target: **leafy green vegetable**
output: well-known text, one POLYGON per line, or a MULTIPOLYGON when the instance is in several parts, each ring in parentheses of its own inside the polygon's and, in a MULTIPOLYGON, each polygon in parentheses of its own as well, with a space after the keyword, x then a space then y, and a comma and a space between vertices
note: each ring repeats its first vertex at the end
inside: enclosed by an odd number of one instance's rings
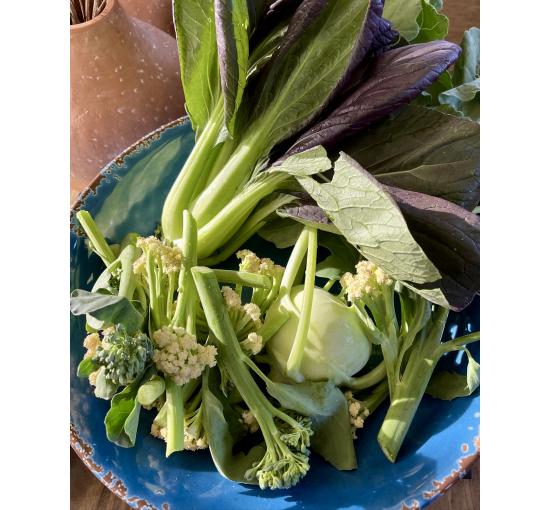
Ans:
POLYGON ((137 429, 139 421, 141 406, 136 398, 140 382, 136 380, 114 396, 111 401, 111 406, 105 417, 105 423, 107 438, 112 442, 123 447, 131 447, 135 444, 137 429))
POLYGON ((436 285, 414 285, 415 290, 434 303, 455 310, 461 310, 467 306, 479 291, 480 221, 477 215, 447 201, 418 193, 392 188, 388 188, 392 197, 396 200, 415 238, 440 271, 442 278, 436 285))
POLYGON ((439 97, 439 101, 442 105, 446 105, 456 112, 464 115, 474 120, 479 121, 480 115, 480 105, 479 101, 480 85, 480 80, 478 78, 470 82, 465 83, 454 88, 440 93, 439 97))
POLYGON ((140 385, 137 394, 137 401, 143 406, 150 406, 160 397, 164 394, 165 390, 165 383, 164 378, 158 375, 154 375, 148 380, 147 380, 140 385))
POLYGON ((94 395, 98 398, 110 400, 116 392, 117 388, 117 385, 113 383, 111 379, 106 377, 105 371, 105 367, 100 367, 95 378, 95 386, 94 395))
POLYGON ((248 32, 249 24, 247 0, 214 0, 214 8, 217 44, 221 81, 221 85, 224 101, 225 123, 230 134, 234 134, 235 117, 243 97, 248 69, 248 56, 249 52, 248 39, 248 32))
POLYGON ((385 0, 384 16, 392 23, 394 28, 398 31, 403 38, 410 42, 414 40, 418 36, 420 29, 418 23, 418 19, 422 12, 422 0, 385 0))
POLYGON ((479 386, 480 382, 480 366, 472 356, 469 350, 465 349, 468 356, 468 361, 467 374, 463 375, 456 372, 451 372, 445 371, 435 374, 431 380, 426 390, 426 393, 436 398, 444 400, 452 400, 459 397, 463 397, 471 395, 479 386))
POLYGON ((83 360, 79 364, 77 370, 77 377, 87 378, 94 372, 100 368, 98 364, 93 361, 91 357, 81 359, 83 360))
POLYGON ((408 226, 396 203, 377 181, 360 167, 356 162, 343 153, 336 162, 332 182, 320 183, 309 177, 302 177, 298 179, 300 183, 322 209, 350 244, 357 247, 361 254, 381 267, 395 278, 400 280, 417 283, 433 282, 440 279, 440 274, 410 233, 408 226))
POLYGON ((213 113, 218 97, 220 82, 218 67, 214 5, 212 1, 205 2, 200 0, 173 0, 173 12, 181 71, 181 75, 187 111, 195 131, 202 132, 213 113))
POLYGON ((207 369, 203 376, 203 390, 202 400, 204 407, 204 418, 203 422, 205 427, 211 456, 220 474, 229 479, 241 483, 259 483, 246 477, 246 473, 255 463, 260 461, 265 454, 265 446, 255 446, 246 454, 233 452, 237 440, 241 438, 244 432, 243 425, 239 422, 240 418, 229 404, 226 397, 219 391, 220 383, 220 378, 216 370, 207 369))
POLYGON ((453 85, 457 86, 471 82, 480 77, 480 29, 474 27, 465 31, 461 45, 462 52, 454 67, 452 75, 453 85))
POLYGON ((439 197, 471 210, 479 203, 479 125, 472 121, 445 114, 432 109, 409 105, 388 119, 368 130, 347 140, 342 146, 342 150, 347 153, 384 184, 439 197))
POLYGON ((90 292, 80 289, 76 289, 71 295, 70 305, 71 311, 75 316, 88 314, 102 323, 104 327, 117 324, 122 324, 130 334, 139 329, 143 322, 143 316, 127 298, 98 292, 90 292))
POLYGON ((413 43, 418 43, 432 41, 445 38, 448 34, 449 20, 445 15, 439 13, 437 8, 428 0, 422 0, 422 9, 419 15, 417 22, 421 28, 418 34, 414 39, 413 43))
POLYGON ((350 426, 350 417, 348 409, 348 402, 340 390, 335 389, 333 396, 333 403, 335 407, 335 411, 328 416, 316 415, 312 416, 312 425, 314 432, 312 439, 312 450, 319 454, 334 467, 340 470, 352 470, 357 468, 357 462, 353 440, 352 430, 350 426))
POLYGON ((208 324, 220 353, 219 362, 221 369, 227 372, 238 391, 258 422, 262 434, 265 440, 265 455, 244 473, 247 481, 258 481, 261 488, 287 488, 296 484, 309 470, 308 449, 312 432, 307 420, 302 418, 295 419, 272 405, 258 387, 248 370, 247 365, 256 372, 261 372, 252 361, 243 354, 235 334, 214 273, 209 269, 202 267, 195 267, 192 271, 208 324))
POLYGON ((411 101, 423 90, 430 86, 458 57, 459 49, 455 44, 444 41, 436 41, 428 43, 411 45, 387 51, 372 61, 365 81, 343 100, 330 114, 299 137, 287 154, 295 154, 317 145, 330 146, 376 122, 411 101))

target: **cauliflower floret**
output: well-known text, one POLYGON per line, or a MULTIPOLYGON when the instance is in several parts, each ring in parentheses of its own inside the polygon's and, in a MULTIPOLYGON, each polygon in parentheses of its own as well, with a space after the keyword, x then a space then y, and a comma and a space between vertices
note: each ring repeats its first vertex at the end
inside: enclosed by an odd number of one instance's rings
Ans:
POLYGON ((253 413, 249 410, 244 410, 241 415, 241 421, 246 428, 250 433, 254 433, 259 430, 259 425, 253 413))
POLYGON ((342 276, 340 282, 347 295, 349 300, 358 300, 370 295, 376 295, 380 293, 384 287, 389 287, 393 286, 394 282, 383 270, 370 261, 362 260, 356 266, 356 274, 346 273, 342 276))
POLYGON ((350 391, 345 392, 345 396, 348 402, 348 410, 350 418, 350 423, 352 427, 353 439, 357 439, 356 430, 364 427, 364 419, 369 415, 369 410, 365 408, 361 402, 353 397, 353 393, 350 391))
POLYGON ((230 309, 240 308, 241 304, 241 300, 239 295, 230 287, 224 285, 221 290, 227 307, 230 309))
POLYGON ((248 334, 247 338, 240 343, 241 347, 245 350, 249 352, 253 355, 257 355, 261 351, 263 347, 263 337, 255 332, 252 332, 248 334))
POLYGON ((266 276, 270 276, 274 278, 280 277, 284 271, 283 267, 274 263, 270 258, 259 258, 256 254, 249 250, 241 250, 236 253, 237 258, 241 260, 239 267, 239 271, 261 274, 266 276))
POLYGON ((151 252, 155 264, 162 266, 163 273, 173 273, 180 270, 182 261, 182 254, 179 248, 166 245, 153 235, 146 238, 139 237, 135 243, 138 248, 142 249, 143 253, 133 264, 133 269, 135 274, 145 273, 146 269, 146 254, 151 252))
POLYGON ((153 422, 151 426, 151 429, 150 433, 155 437, 165 440, 166 438, 166 429, 165 427, 161 427, 158 423, 153 422))
POLYGON ((257 328, 261 326, 261 310, 257 304, 252 303, 248 303, 243 306, 244 313, 247 315, 250 321, 252 321, 257 328))
POLYGON ((98 333, 92 333, 87 335, 84 340, 83 345, 87 350, 83 358, 91 358, 95 356, 97 349, 101 343, 101 339, 98 333))
POLYGON ((181 385, 199 377, 206 366, 213 367, 216 365, 216 359, 217 351, 216 347, 211 345, 205 346, 198 343, 195 336, 187 333, 184 328, 164 326, 152 334, 157 347, 153 353, 153 360, 157 368, 173 379, 176 384, 181 385))

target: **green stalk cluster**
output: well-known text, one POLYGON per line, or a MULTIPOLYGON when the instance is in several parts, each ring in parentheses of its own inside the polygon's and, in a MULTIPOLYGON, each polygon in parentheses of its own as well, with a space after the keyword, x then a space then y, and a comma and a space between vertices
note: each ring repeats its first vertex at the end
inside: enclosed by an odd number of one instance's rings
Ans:
POLYGON ((266 450, 265 455, 246 472, 246 478, 251 481, 257 480, 261 488, 287 488, 296 484, 309 471, 308 449, 312 432, 307 422, 295 419, 273 406, 257 385, 247 367, 253 366, 254 373, 262 373, 241 349, 222 297, 216 276, 212 270, 205 267, 194 267, 192 271, 200 298, 213 339, 220 352, 220 367, 228 373, 231 380, 256 419, 264 439, 266 450))
POLYGON ((384 376, 387 380, 387 390, 390 400, 390 405, 378 435, 378 442, 389 461, 395 461, 436 366, 442 356, 451 351, 464 349, 466 344, 479 340, 479 333, 466 336, 447 342, 441 342, 449 311, 442 307, 435 306, 422 297, 390 279, 372 263, 364 261, 357 264, 357 275, 346 274, 342 279, 343 288, 364 326, 365 333, 371 342, 380 345, 384 360, 371 371, 346 383, 346 387, 359 391, 379 383, 384 376), (394 297, 397 293, 401 307, 401 322, 397 317, 394 297))

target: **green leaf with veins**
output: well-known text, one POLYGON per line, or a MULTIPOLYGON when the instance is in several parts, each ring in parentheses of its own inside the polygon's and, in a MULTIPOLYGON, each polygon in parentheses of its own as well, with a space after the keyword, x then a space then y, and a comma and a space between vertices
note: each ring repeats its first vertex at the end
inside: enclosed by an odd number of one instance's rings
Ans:
POLYGON ((410 42, 416 38, 420 30, 418 23, 418 19, 422 11, 422 0, 386 0, 383 13, 384 17, 390 21, 394 29, 398 31, 403 38, 410 42))
POLYGON ((397 204, 378 182, 356 162, 342 152, 340 157, 335 163, 333 180, 327 183, 320 183, 309 177, 298 178, 299 182, 322 209, 350 244, 356 247, 362 255, 380 267, 395 279, 417 283, 435 282, 441 278, 439 271, 427 257, 410 232, 406 222, 397 204))
POLYGON ((282 171, 295 176, 309 176, 327 171, 332 168, 332 162, 328 157, 325 148, 321 146, 316 146, 301 152, 290 156, 284 160, 280 165, 272 167, 272 170, 282 171))
POLYGON ((443 39, 448 35, 449 21, 445 15, 439 13, 436 7, 435 7, 427 0, 422 0, 422 8, 417 20, 420 30, 418 34, 412 42, 415 43, 420 43, 443 39))
POLYGON ((463 397, 471 395, 480 385, 480 366, 473 357, 468 349, 464 349, 468 357, 468 365, 466 375, 460 374, 456 372, 443 371, 436 374, 431 379, 426 391, 432 397, 444 400, 452 400, 459 397, 463 397))
POLYGON ((328 0, 322 11, 280 58, 274 59, 264 81, 252 115, 249 131, 251 135, 261 136, 262 144, 267 143, 263 155, 267 154, 273 146, 304 128, 328 102, 347 71, 357 48, 370 6, 369 0, 328 0))
POLYGON ((181 72, 181 76, 184 92, 186 108, 195 131, 200 132, 208 121, 218 98, 220 89, 220 82, 217 52, 214 7, 214 1, 188 0, 173 0, 173 13, 181 72))
POLYGON ((125 326, 129 334, 132 334, 139 329, 143 321, 143 316, 134 306, 129 300, 124 297, 101 293, 102 292, 90 292, 78 289, 71 294, 70 305, 71 312, 76 316, 81 315, 88 314, 101 323, 100 327, 93 326, 97 329, 102 329, 107 326, 121 324, 125 326))

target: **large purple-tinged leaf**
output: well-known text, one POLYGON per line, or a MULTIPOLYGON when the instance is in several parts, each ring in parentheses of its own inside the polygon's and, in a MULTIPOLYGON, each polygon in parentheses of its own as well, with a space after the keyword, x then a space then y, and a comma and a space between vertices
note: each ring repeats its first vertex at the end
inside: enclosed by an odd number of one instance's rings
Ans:
POLYGON ((248 37, 249 21, 247 0, 214 0, 214 8, 219 67, 224 104, 225 122, 228 132, 232 135, 234 130, 235 116, 241 103, 247 78, 249 49, 248 37))
MULTIPOLYGON (((331 181, 318 181, 307 172, 300 170, 292 173, 309 196, 286 206, 278 211, 280 216, 290 218, 325 231, 339 233, 366 258, 374 262, 392 276, 436 304, 456 310, 460 310, 467 306, 479 291, 479 217, 464 208, 440 198, 383 185, 355 161, 342 152, 334 165, 334 174, 331 181)), ((314 162, 322 152, 319 147, 309 151, 314 162)), ((297 168, 307 167, 307 152, 297 168)))
POLYGON ((305 28, 283 54, 279 52, 262 74, 260 89, 250 121, 249 134, 260 138, 265 144, 262 151, 266 156, 276 144, 304 129, 319 113, 325 107, 346 74, 368 15, 370 4, 369 0, 328 0, 326 5, 312 23, 305 28))
POLYGON ((415 290, 428 299, 439 304, 446 305, 454 310, 460 310, 466 307, 479 291, 480 259, 480 221, 477 215, 457 205, 442 199, 420 193, 408 191, 393 187, 385 187, 400 208, 414 237, 422 247, 425 253, 437 267, 442 276, 442 281, 435 285, 414 285, 415 290))
POLYGON ((363 129, 410 102, 437 79, 460 55, 460 47, 447 41, 435 41, 428 43, 412 45, 389 50, 373 60, 366 81, 342 101, 326 118, 315 125, 298 138, 287 154, 293 154, 317 145, 332 146, 343 138, 363 129))
POLYGON ((479 204, 479 141, 480 131, 479 124, 473 121, 419 106, 408 105, 389 118, 339 144, 338 148, 347 153, 384 184, 443 198, 471 210, 479 204))
POLYGON ((286 32, 277 52, 277 56, 285 55, 290 47, 295 43, 308 27, 312 25, 322 13, 324 8, 327 6, 329 0, 302 0, 291 18, 286 32))

